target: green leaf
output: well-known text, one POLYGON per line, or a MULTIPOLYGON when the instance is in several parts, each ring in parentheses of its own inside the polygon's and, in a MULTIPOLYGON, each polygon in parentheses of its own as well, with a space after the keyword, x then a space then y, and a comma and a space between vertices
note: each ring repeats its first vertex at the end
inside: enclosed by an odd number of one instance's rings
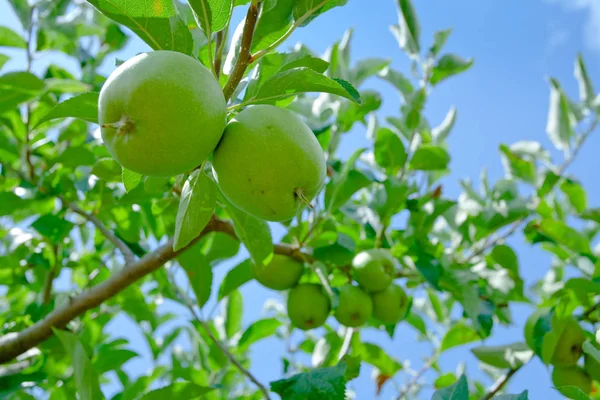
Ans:
POLYGON ((510 177, 515 177, 521 179, 526 182, 533 183, 536 181, 536 168, 535 163, 516 154, 506 145, 500 145, 500 150, 502 154, 503 163, 510 177))
POLYGON ((586 210, 587 206, 587 198, 585 190, 582 185, 578 182, 571 179, 567 179, 563 181, 560 187, 561 191, 566 195, 571 205, 578 213, 582 213, 586 210))
POLYGON ((96 400, 105 399, 101 391, 97 373, 93 368, 92 364, 86 352, 77 335, 66 331, 58 330, 53 328, 54 333, 62 345, 65 351, 70 357, 73 368, 73 373, 75 377, 75 384, 80 400, 96 400))
POLYGON ((26 41, 18 34, 9 28, 4 26, 0 26, 0 47, 7 47, 24 48, 28 47, 26 41))
POLYGON ((465 60, 458 56, 453 54, 448 54, 441 57, 433 68, 430 83, 434 85, 450 77, 465 71, 471 67, 474 61, 470 59, 465 60))
POLYGON ((569 385, 570 386, 566 386, 556 387, 554 388, 561 393, 561 394, 570 399, 579 400, 590 400, 590 397, 578 387, 569 385))
POLYGON ((185 271, 196 298, 196 304, 201 308, 209 300, 211 292, 213 277, 212 269, 202 253, 200 246, 198 244, 191 247, 176 258, 185 271))
POLYGON ((154 0, 150 6, 145 0, 88 0, 96 9, 109 18, 129 28, 154 50, 169 50, 176 51, 186 54, 191 54, 193 41, 187 26, 178 13, 173 0, 154 0))
POLYGON ((449 37, 452 32, 452 29, 446 29, 444 30, 436 31, 434 35, 434 42, 430 48, 429 53, 431 57, 436 57, 439 53, 447 41, 449 37))
POLYGON ((329 211, 334 210, 347 202, 355 192, 373 182, 371 180, 355 168, 355 163, 361 155, 366 149, 361 147, 355 151, 346 162, 338 175, 331 181, 327 184, 325 196, 325 206, 329 211))
POLYGON ((9 215, 18 210, 28 205, 28 201, 24 199, 11 192, 0 192, 0 216, 4 216, 9 215))
POLYGON ((394 86, 405 100, 409 98, 412 94, 414 92, 414 88, 410 80, 401 73, 389 67, 386 67, 377 75, 394 86))
POLYGON ((244 351, 252 344, 260 340, 268 337, 274 335, 277 330, 281 324, 277 319, 273 318, 269 318, 256 321, 247 328, 242 335, 238 343, 238 348, 240 351, 244 351))
POLYGON ((386 169, 389 175, 392 175, 398 172, 405 164, 407 156, 405 148, 403 143, 396 133, 387 128, 379 128, 376 133, 376 138, 374 146, 374 154, 377 164, 386 169))
POLYGON ((583 103, 587 104, 591 104, 595 97, 595 92, 591 81, 589 76, 581 53, 579 53, 576 60, 575 65, 575 69, 574 74, 578 82, 579 86, 579 91, 580 99, 583 103))
POLYGON ((257 22, 252 42, 252 53, 265 49, 272 44, 285 35, 286 32, 291 28, 293 21, 292 12, 295 0, 277 0, 275 5, 272 9, 267 9, 267 4, 263 5, 263 10, 257 22))
POLYGON ((94 369, 100 374, 102 374, 109 371, 121 369, 126 362, 133 358, 139 356, 136 352, 126 349, 116 349, 112 348, 108 350, 97 354, 96 360, 93 364, 94 369))
POLYGON ((389 65, 390 61, 388 60, 376 58, 366 58, 368 59, 363 59, 357 62, 351 73, 352 78, 351 79, 352 84, 356 86, 360 86, 366 79, 379 73, 383 70, 389 65))
POLYGON ((243 304, 243 298, 241 294, 238 290, 234 290, 228 295, 226 304, 225 309, 225 330, 227 338, 232 338, 236 333, 240 331, 242 326, 243 304))
POLYGON ((319 15, 335 7, 345 5, 349 0, 296 0, 293 12, 293 16, 296 23, 300 26, 306 26, 315 18, 319 15))
POLYGON ((471 349, 471 351, 480 361, 484 363, 500 369, 517 368, 528 362, 535 355, 526 343, 519 342, 510 344, 498 346, 481 346, 471 349))
POLYGON ((79 166, 87 166, 94 165, 96 158, 92 151, 85 147, 68 147, 57 159, 56 161, 62 163, 65 167, 74 169, 79 166))
POLYGON ((480 340, 478 333, 470 326, 466 325, 460 322, 451 326, 449 330, 446 333, 442 341, 440 351, 444 351, 450 349, 454 347, 459 346, 476 341, 480 340))
POLYGON ((98 123, 98 99, 99 93, 95 92, 89 92, 72 97, 60 103, 55 106, 37 122, 36 127, 45 122, 55 119, 71 117, 85 120, 91 122, 98 123))
POLYGON ((231 16, 231 12, 233 8, 233 0, 188 0, 189 3, 193 11, 195 20, 208 37, 213 33, 221 31, 227 24, 231 16))
POLYGON ((1 114, 17 106, 22 103, 32 99, 41 94, 45 87, 44 82, 30 72, 11 72, 0 76, 0 114, 1 114))
POLYGON ((184 185, 181 196, 177 214, 173 248, 175 252, 185 247, 195 238, 199 235, 209 222, 214 212, 216 204, 216 196, 217 190, 214 181, 204 174, 202 170, 198 169, 193 172, 184 185))
POLYGON ((245 246, 254 262, 260 265, 265 265, 269 263, 273 254, 273 243, 270 228, 266 221, 255 217, 240 210, 230 203, 221 195, 221 201, 225 203, 227 210, 233 221, 236 235, 245 246))
POLYGON ((442 170, 446 169, 450 161, 450 156, 442 147, 431 145, 421 145, 416 151, 410 161, 410 168, 414 170, 423 170, 427 171, 438 170, 442 170))
POLYGON ((91 86, 85 83, 72 79, 64 79, 50 78, 45 80, 46 85, 48 91, 53 92, 60 94, 71 93, 81 93, 88 92, 91 88, 91 86))
POLYGON ((3 54, 0 54, 0 71, 4 65, 10 60, 10 57, 3 54))
POLYGON ((434 393, 432 400, 468 400, 469 398, 468 383, 466 378, 463 374, 458 381, 453 385, 439 390, 434 393))
POLYGON ((399 20, 398 25, 392 25, 390 28, 393 34, 396 38, 401 48, 412 58, 416 59, 420 51, 420 26, 415 9, 414 8, 411 0, 397 0, 398 14, 399 20))
POLYGON ((300 67, 307 67, 319 73, 323 73, 327 68, 329 64, 325 61, 319 58, 314 57, 309 54, 302 52, 296 52, 292 53, 273 53, 267 55, 261 59, 256 73, 252 76, 244 95, 244 101, 248 100, 256 94, 258 90, 266 81, 277 73, 300 67))
POLYGON ((142 175, 130 170, 123 168, 122 173, 122 180, 125 188, 127 192, 128 192, 137 187, 141 181, 142 177, 142 175))
POLYGON ((600 363, 600 344, 596 346, 590 341, 589 340, 584 343, 582 347, 585 354, 598 363, 600 363))
POLYGON ((431 135, 435 143, 439 143, 443 142, 448 136, 455 123, 456 119, 456 108, 452 107, 448 112, 445 118, 440 125, 432 129, 431 135))
POLYGON ((271 390, 280 395, 282 399, 289 400, 323 399, 332 400, 344 400, 345 396, 345 378, 346 364, 343 361, 336 366, 311 370, 306 372, 295 375, 290 378, 271 382, 271 390))
POLYGON ((527 400, 529 399, 527 390, 526 390, 519 394, 504 394, 496 396, 495 397, 496 400, 527 400))
POLYGON ((567 225, 563 222, 558 220, 545 219, 541 221, 531 223, 526 229, 526 233, 529 231, 534 230, 545 236, 548 239, 556 243, 561 244, 577 254, 591 254, 589 239, 581 233, 567 225))
POLYGON ((106 181, 111 182, 116 182, 121 180, 122 168, 114 159, 110 158, 103 158, 98 160, 97 160, 92 169, 91 173, 95 175, 99 178, 106 181))
POLYGON ((264 82, 255 95, 248 99, 244 104, 274 104, 279 100, 301 93, 314 92, 324 92, 341 96, 360 104, 360 95, 352 85, 340 79, 332 79, 315 71, 315 70, 305 67, 300 67, 291 69, 278 73, 264 82))
POLYGON ((215 388, 202 386, 192 382, 186 382, 178 381, 162 388, 151 391, 142 396, 139 400, 163 400, 167 399, 172 400, 191 400, 204 398, 204 395, 216 389, 215 388))
POLYGON ((374 366, 379 369, 380 373, 391 378, 400 370, 402 369, 402 365, 396 360, 390 357, 385 351, 375 344, 364 342, 359 347, 360 351, 356 355, 363 361, 374 366))
POLYGON ((46 214, 37 218, 31 225, 38 233, 56 243, 59 242, 66 237, 74 226, 74 224, 64 219, 52 214, 46 214))
POLYGON ((551 88, 550 99, 546 130, 549 137, 557 149, 562 150, 568 150, 572 139, 574 135, 574 128, 576 121, 571 109, 569 100, 563 91, 559 83, 556 79, 550 79, 551 88))
POLYGON ((254 279, 252 268, 252 261, 248 259, 240 263, 230 270, 222 281, 219 291, 218 296, 218 300, 220 300, 227 296, 233 291, 237 289, 250 280, 254 279))

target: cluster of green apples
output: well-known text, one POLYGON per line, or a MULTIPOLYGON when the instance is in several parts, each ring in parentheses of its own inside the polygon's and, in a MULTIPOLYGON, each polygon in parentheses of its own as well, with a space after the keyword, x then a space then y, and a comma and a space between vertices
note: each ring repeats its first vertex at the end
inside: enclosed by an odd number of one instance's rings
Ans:
POLYGON ((103 86, 99 98, 99 121, 103 140, 111 155, 125 168, 146 176, 173 176, 192 171, 210 157, 215 177, 222 193, 232 204, 252 215, 270 221, 284 221, 292 218, 302 204, 310 202, 323 186, 326 176, 326 166, 324 154, 311 129, 292 111, 269 105, 251 106, 227 121, 227 105, 221 87, 211 72, 197 60, 184 54, 170 51, 155 51, 137 55, 121 65, 111 74, 103 86))
POLYGON ((409 297, 401 287, 393 282, 396 272, 396 262, 386 249, 372 249, 358 253, 352 261, 352 275, 358 286, 349 283, 341 287, 334 289, 335 307, 332 306, 331 296, 320 283, 299 283, 305 271, 303 263, 287 256, 275 254, 267 266, 253 265, 255 279, 265 287, 276 290, 289 290, 287 298, 287 309, 290 320, 295 327, 304 330, 313 329, 323 325, 332 311, 337 321, 344 326, 351 327, 363 326, 372 318, 382 324, 395 324, 406 316, 410 303, 409 297))
MULTIPOLYGON (((552 380, 555 386, 562 392, 560 387, 565 386, 574 386, 580 389, 587 394, 591 393, 593 380, 600 382, 600 363, 587 354, 583 354, 583 345, 586 340, 586 332, 575 318, 569 317, 564 323, 564 327, 554 349, 550 362, 553 365, 552 380), (584 359, 583 366, 577 364, 583 355, 584 359)), ((526 341, 530 348, 539 353, 544 347, 544 343, 545 335, 542 339, 542 346, 536 346, 535 339, 535 333, 538 327, 545 324, 541 319, 550 316, 551 310, 547 308, 543 308, 531 315, 528 320, 525 327, 525 335, 526 341)), ((600 344, 593 340, 595 347, 600 350, 600 344)))

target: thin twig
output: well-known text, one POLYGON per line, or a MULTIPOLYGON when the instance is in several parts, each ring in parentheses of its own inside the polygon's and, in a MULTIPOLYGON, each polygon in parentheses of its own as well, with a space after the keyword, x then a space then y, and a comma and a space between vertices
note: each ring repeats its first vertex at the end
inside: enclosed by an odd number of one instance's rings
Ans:
POLYGON ((172 281, 172 285, 180 300, 184 303, 191 313, 194 318, 200 325, 204 329, 206 333, 213 342, 225 355, 236 368, 260 389, 266 399, 270 400, 269 392, 266 388, 250 371, 240 364, 240 363, 235 357, 219 339, 214 336, 209 325, 204 321, 196 311, 193 305, 190 301, 172 281))
POLYGON ((417 385, 419 380, 433 365, 436 362, 439 355, 436 353, 432 355, 405 386, 399 394, 396 399, 400 400, 407 396, 415 385, 417 385))
POLYGON ((222 65, 222 57, 227 36, 228 24, 225 29, 220 31, 216 35, 216 51, 214 63, 214 68, 213 66, 217 80, 220 76, 222 65))
MULTIPOLYGON (((30 181, 35 180, 35 169, 32 160, 32 155, 30 138, 31 130, 31 103, 27 102, 25 109, 26 114, 25 117, 25 137, 24 150, 25 164, 28 169, 28 176, 30 181)), ((35 5, 33 5, 30 10, 29 18, 30 22, 27 32, 26 55, 26 71, 30 72, 32 66, 33 56, 32 44, 33 44, 34 15, 35 11, 35 5)))
POLYGON ((259 0, 253 0, 249 7, 246 17, 242 35, 242 39, 241 43, 240 52, 236 63, 223 90, 226 100, 229 100, 232 96, 239 83, 243 78, 246 68, 251 62, 251 49, 254 32, 260 11, 261 1, 259 0))
POLYGON ((56 274, 61 261, 59 259, 59 246, 53 246, 54 258, 54 263, 49 270, 45 280, 42 298, 42 303, 46 305, 50 303, 52 295, 53 282, 56 277, 56 274))
MULTIPOLYGON (((111 242, 120 250, 123 255, 125 259, 125 264, 128 265, 135 262, 136 256, 128 246, 111 231, 105 227, 103 223, 97 217, 92 214, 85 211, 72 202, 67 204, 68 208, 77 214, 83 217, 90 222, 111 242)), ((64 203, 65 201, 64 197, 60 196, 59 197, 64 203)))
POLYGON ((525 364, 523 364, 517 367, 509 369, 506 374, 501 377, 496 381, 485 395, 480 400, 488 400, 492 398, 505 386, 515 373, 519 371, 525 364))

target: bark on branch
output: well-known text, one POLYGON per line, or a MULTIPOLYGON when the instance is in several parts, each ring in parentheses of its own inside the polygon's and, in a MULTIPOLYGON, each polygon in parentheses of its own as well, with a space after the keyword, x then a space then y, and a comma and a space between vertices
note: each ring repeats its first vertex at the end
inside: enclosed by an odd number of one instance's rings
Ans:
MULTIPOLYGON (((199 236, 185 248, 174 253, 173 248, 173 242, 169 241, 168 243, 122 269, 103 282, 70 299, 67 304, 54 310, 43 319, 23 331, 16 333, 10 333, 0 337, 0 364, 7 363, 28 350, 36 346, 53 335, 52 328, 62 329, 72 320, 89 310, 98 306, 123 290, 136 281, 156 270, 185 251, 209 232, 223 232, 237 239, 233 226, 229 222, 213 217, 199 236)), ((275 253, 285 255, 303 261, 312 261, 312 256, 303 253, 298 249, 286 244, 275 244, 274 249, 275 253)))

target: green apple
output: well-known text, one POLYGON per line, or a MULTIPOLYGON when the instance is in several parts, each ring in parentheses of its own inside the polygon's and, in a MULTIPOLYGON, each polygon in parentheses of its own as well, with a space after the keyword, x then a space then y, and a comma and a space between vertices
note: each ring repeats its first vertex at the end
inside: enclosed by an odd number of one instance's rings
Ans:
POLYGON ((268 265, 264 266, 253 264, 253 272, 256 280, 264 286, 271 289, 278 290, 285 290, 296 286, 302 275, 304 268, 303 264, 300 262, 287 256, 274 253, 272 261, 268 265))
POLYGON ((396 274, 396 261, 392 255, 386 250, 382 249, 370 249, 359 253, 354 258, 352 262, 353 267, 352 271, 354 279, 366 290, 370 292, 377 292, 385 289, 390 285, 396 274))
POLYGON ((104 143, 113 157, 125 168, 149 176, 174 176, 191 170, 200 165, 214 150, 221 137, 226 124, 226 104, 221 88, 211 73, 197 60, 187 55, 171 51, 155 51, 137 55, 121 65, 112 73, 102 87, 99 98, 99 113, 98 118, 104 143))
POLYGON ((551 363, 556 366, 571 366, 576 364, 582 354, 582 346, 585 340, 585 333, 575 318, 572 317, 566 320, 564 329, 557 343, 552 356, 551 363))
POLYGON ((331 310, 331 303, 329 297, 321 285, 309 283, 303 283, 291 289, 288 294, 287 305, 288 315, 293 325, 303 330, 307 330, 319 327, 323 325, 327 319, 331 310))
POLYGON ((563 386, 573 386, 581 389, 584 393, 589 394, 592 388, 592 380, 580 366, 571 366, 569 367, 555 367, 552 373, 552 381, 555 386, 563 395, 567 395, 566 391, 559 389, 563 386))
POLYGON ((370 296, 359 287, 348 284, 339 289, 339 293, 338 304, 334 313, 335 318, 343 325, 350 327, 356 327, 364 325, 371 317, 373 310, 373 305, 370 296))
POLYGON ((403 289, 399 286, 395 284, 390 284, 385 290, 370 294, 373 302, 373 314, 374 318, 385 324, 395 324, 404 318, 407 313, 409 305, 409 298, 403 289))
POLYGON ((223 137, 214 153, 213 168, 220 188, 224 196, 234 205, 250 214, 268 221, 284 221, 293 218, 303 203, 310 203, 323 186, 326 176, 326 165, 323 152, 315 136, 309 127, 292 111, 269 105, 258 105, 246 109, 235 116, 226 127, 223 137))
MULTIPOLYGON (((600 383, 600 362, 597 361, 588 354, 586 353, 584 356, 584 368, 587 374, 594 380, 600 383)), ((593 341, 592 343, 599 352, 600 350, 600 346, 597 342, 593 341)))

